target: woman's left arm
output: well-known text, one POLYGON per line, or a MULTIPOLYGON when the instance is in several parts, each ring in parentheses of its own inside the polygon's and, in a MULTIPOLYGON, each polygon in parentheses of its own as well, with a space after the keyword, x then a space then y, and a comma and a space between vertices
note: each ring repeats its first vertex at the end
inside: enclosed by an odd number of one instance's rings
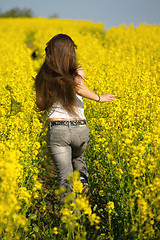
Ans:
POLYGON ((81 96, 89 99, 92 100, 99 102, 113 102, 117 95, 106 94, 100 95, 100 96, 93 92, 85 86, 84 85, 84 76, 85 78, 84 70, 81 68, 80 67, 77 71, 79 75, 80 76, 75 77, 75 81, 77 84, 76 88, 75 89, 77 94, 81 96))

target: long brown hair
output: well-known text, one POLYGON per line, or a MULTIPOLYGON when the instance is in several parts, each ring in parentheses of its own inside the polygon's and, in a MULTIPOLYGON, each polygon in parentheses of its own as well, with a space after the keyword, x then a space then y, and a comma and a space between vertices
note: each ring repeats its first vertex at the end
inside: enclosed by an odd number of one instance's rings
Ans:
POLYGON ((78 75, 77 70, 76 52, 75 51, 76 46, 73 41, 68 35, 64 34, 58 34, 51 39, 46 45, 47 45, 45 49, 46 55, 45 60, 40 69, 35 79, 36 99, 36 104, 40 111, 48 110, 56 101, 60 102, 64 108, 70 113, 76 115, 74 110, 74 106, 76 106, 76 101, 75 88, 76 84, 74 78, 78 75))

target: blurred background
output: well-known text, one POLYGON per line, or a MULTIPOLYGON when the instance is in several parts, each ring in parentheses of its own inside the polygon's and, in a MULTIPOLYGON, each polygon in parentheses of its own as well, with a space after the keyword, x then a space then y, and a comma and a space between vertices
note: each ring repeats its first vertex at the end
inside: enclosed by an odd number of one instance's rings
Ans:
POLYGON ((106 29, 124 24, 128 26, 132 23, 135 27, 142 23, 153 24, 160 25, 160 0, 79 0, 16 0, 0 0, 0 17, 15 17, 22 16, 32 17, 55 18, 61 19, 82 20, 91 21, 97 23, 103 23, 106 29))

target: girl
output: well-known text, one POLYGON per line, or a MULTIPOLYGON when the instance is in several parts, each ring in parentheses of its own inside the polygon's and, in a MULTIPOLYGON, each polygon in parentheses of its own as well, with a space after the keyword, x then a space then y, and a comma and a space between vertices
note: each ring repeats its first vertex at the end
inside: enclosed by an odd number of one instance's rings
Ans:
MULTIPOLYGON (((84 86, 84 79, 85 75, 83 69, 77 66, 76 55, 75 50, 76 46, 72 39, 67 34, 58 34, 49 41, 45 49, 46 55, 45 60, 41 67, 39 72, 36 77, 35 81, 36 95, 36 104, 41 111, 45 110, 49 111, 48 118, 49 125, 47 135, 47 142, 49 150, 54 162, 58 175, 59 187, 63 187, 68 188, 68 183, 67 178, 74 170, 78 170, 80 174, 80 179, 83 184, 84 188, 88 187, 88 174, 85 160, 84 153, 89 143, 90 137, 90 131, 87 125, 84 110, 82 97, 99 102, 113 102, 116 96, 117 95, 105 94, 99 96, 84 86)), ((62 195, 62 200, 66 194, 66 193, 62 195)))

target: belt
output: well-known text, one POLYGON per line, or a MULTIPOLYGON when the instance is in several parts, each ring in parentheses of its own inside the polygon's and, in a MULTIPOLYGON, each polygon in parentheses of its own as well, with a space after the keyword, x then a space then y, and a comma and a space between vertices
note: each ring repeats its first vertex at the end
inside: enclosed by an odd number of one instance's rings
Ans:
POLYGON ((54 126, 55 125, 61 125, 70 126, 68 125, 75 126, 82 125, 86 125, 86 120, 74 120, 72 121, 51 121, 50 123, 50 127, 54 126))

